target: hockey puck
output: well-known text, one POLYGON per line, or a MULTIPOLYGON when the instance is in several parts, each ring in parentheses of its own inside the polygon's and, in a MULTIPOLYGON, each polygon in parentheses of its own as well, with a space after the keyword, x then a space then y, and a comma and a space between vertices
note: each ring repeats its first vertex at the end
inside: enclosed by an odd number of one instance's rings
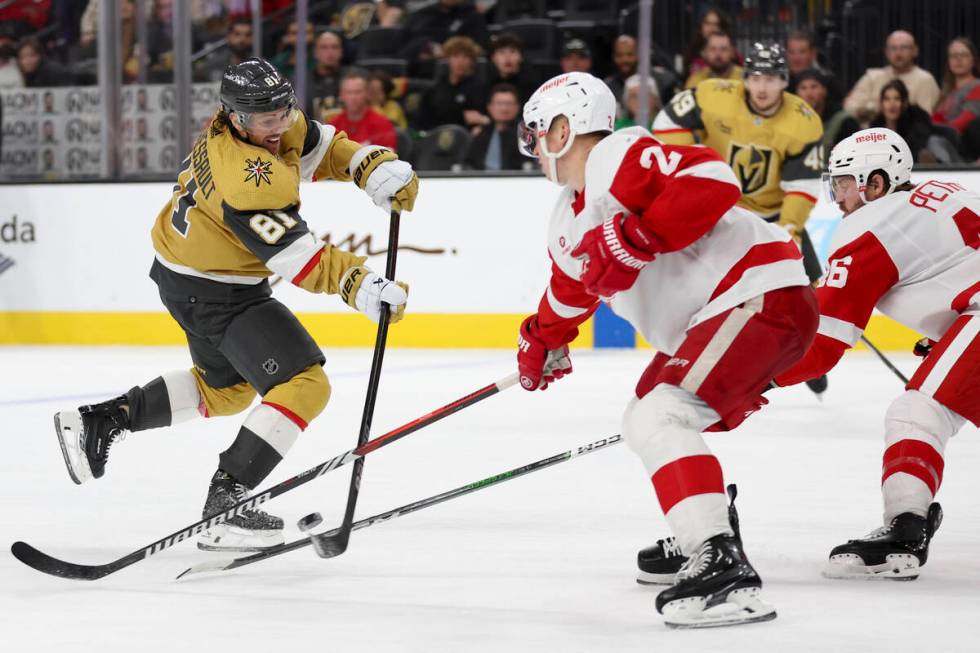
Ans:
POLYGON ((321 524, 323 520, 321 514, 317 512, 309 514, 297 521, 297 526, 301 532, 308 533, 321 524))

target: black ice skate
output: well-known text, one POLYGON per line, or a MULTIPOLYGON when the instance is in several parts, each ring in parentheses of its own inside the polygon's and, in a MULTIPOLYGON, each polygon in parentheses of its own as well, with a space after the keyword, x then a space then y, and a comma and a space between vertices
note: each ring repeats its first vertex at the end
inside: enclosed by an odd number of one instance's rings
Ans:
POLYGON ((822 401, 822 395, 828 389, 829 383, 826 373, 820 377, 806 381, 805 385, 815 394, 818 399, 822 401))
POLYGON ((713 537, 703 543, 696 553, 687 561, 678 573, 676 583, 658 595, 656 601, 657 611, 664 615, 666 625, 673 628, 705 628, 766 621, 776 618, 775 608, 761 600, 762 581, 745 556, 739 541, 732 535, 722 534, 713 537))
POLYGON ((78 485, 92 478, 103 477, 110 447, 118 439, 123 439, 130 428, 129 415, 123 407, 128 399, 124 395, 95 405, 82 406, 77 410, 62 411, 54 415, 54 422, 59 442, 70 477, 78 485))
POLYGON ((942 522, 942 509, 938 503, 931 503, 925 518, 911 513, 903 513, 895 517, 889 525, 875 530, 863 538, 849 541, 836 547, 831 551, 828 565, 823 574, 827 578, 914 580, 919 576, 919 570, 927 561, 929 543, 942 522))
MULTIPOLYGON (((636 582, 643 585, 670 585, 674 583, 676 575, 687 560, 673 536, 658 540, 653 546, 640 550, 637 557, 638 570, 636 582)), ((729 521, 736 538, 740 541, 739 520, 737 511, 734 504, 737 493, 737 488, 736 484, 731 484, 726 488, 730 499, 729 510, 729 521)))
MULTIPOLYGON (((242 510, 231 518, 204 531, 199 537, 198 546, 201 550, 252 552, 259 551, 280 545, 284 543, 283 531, 284 523, 280 517, 274 516, 256 508, 242 510)), ((248 489, 225 472, 218 470, 212 478, 202 517, 207 518, 230 509, 236 504, 251 497, 248 489)))

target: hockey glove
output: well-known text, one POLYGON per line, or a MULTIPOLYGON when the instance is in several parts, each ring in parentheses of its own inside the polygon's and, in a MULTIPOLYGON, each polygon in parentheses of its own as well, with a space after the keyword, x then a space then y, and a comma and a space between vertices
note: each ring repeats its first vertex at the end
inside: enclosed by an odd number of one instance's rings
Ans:
POLYGON ((340 281, 340 295, 345 303, 368 316, 375 323, 379 322, 382 301, 390 306, 389 323, 394 324, 402 319, 405 311, 408 293, 408 284, 391 281, 362 266, 356 266, 347 270, 340 281))
POLYGON ((418 190, 419 181, 410 164, 399 160, 396 154, 390 150, 374 146, 365 146, 356 152, 350 161, 350 173, 355 183, 368 194, 376 205, 388 211, 392 209, 392 198, 396 209, 409 211, 413 209, 418 190))
POLYGON ((572 256, 584 259, 581 281, 588 292, 601 297, 611 297, 618 292, 629 289, 635 282, 641 270, 654 259, 658 248, 654 237, 645 230, 637 216, 618 213, 585 234, 576 249, 572 252, 572 256))
POLYGON ((535 334, 537 326, 536 316, 532 315, 524 320, 519 331, 517 358, 521 385, 525 390, 532 391, 539 389, 543 390, 547 388, 549 384, 572 372, 572 365, 570 359, 568 346, 564 345, 557 349, 548 350, 545 345, 535 334))

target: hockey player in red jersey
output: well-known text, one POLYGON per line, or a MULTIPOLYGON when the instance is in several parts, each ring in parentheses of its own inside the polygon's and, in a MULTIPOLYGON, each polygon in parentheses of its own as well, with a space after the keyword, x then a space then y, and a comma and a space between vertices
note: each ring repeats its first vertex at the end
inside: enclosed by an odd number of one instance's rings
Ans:
POLYGON ((669 524, 688 559, 675 584, 657 596, 656 606, 670 626, 701 627, 774 619, 775 608, 761 600, 761 581, 729 524, 721 467, 704 442, 701 431, 733 429, 766 402, 760 394, 771 378, 795 363, 811 343, 817 324, 816 302, 801 263, 801 253, 785 230, 753 218, 735 206, 741 191, 733 172, 715 152, 705 147, 664 145, 641 127, 612 132, 616 107, 613 95, 603 83, 587 73, 569 73, 545 82, 525 105, 520 140, 524 153, 537 159, 548 179, 565 187, 551 214, 548 241, 553 273, 536 312, 521 323, 517 358, 524 389, 539 390, 572 371, 568 345, 602 300, 627 319, 659 350, 641 377, 623 416, 622 433, 645 466, 669 524))
POLYGON ((817 336, 803 360, 775 377, 778 385, 793 384, 830 370, 862 334, 874 308, 929 338, 916 348, 927 355, 900 396, 890 405, 885 416, 885 446, 882 473, 885 524, 866 537, 833 548, 825 575, 832 577, 872 577, 915 579, 927 558, 929 542, 941 520, 941 508, 932 501, 942 481, 945 444, 968 421, 980 425, 980 222, 980 195, 956 183, 931 179, 915 185, 911 183, 912 153, 901 136, 888 129, 869 129, 855 133, 834 147, 824 179, 832 198, 846 215, 832 242, 828 270, 817 291, 821 316, 817 336))

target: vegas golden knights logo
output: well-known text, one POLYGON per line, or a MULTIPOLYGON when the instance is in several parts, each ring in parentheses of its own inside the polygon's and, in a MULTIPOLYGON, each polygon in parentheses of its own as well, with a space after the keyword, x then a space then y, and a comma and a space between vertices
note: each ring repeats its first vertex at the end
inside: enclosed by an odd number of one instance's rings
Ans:
POLYGON ((730 148, 729 163, 741 185, 743 195, 750 195, 762 189, 767 185, 773 153, 772 149, 753 145, 742 145, 732 142, 730 148))

